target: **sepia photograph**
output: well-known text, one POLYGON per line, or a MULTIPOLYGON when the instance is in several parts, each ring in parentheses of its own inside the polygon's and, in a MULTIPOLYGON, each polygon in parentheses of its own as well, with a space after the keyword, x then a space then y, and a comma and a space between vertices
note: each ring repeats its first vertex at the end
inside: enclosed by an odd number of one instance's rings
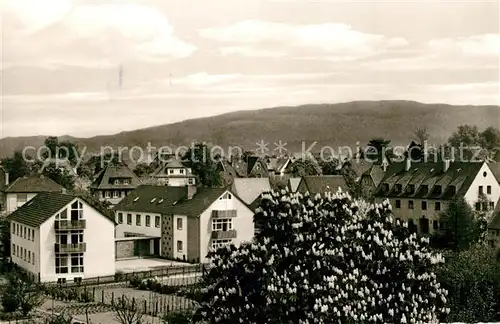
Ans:
POLYGON ((51 324, 351 324, 358 323, 427 324, 500 323, 500 1, 494 0, 0 0, 0 323, 51 324))

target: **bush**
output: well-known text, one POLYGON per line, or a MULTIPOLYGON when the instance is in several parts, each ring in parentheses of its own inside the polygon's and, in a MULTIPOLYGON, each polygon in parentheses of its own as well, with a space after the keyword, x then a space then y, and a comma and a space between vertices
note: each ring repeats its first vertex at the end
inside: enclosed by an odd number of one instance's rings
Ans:
POLYGON ((142 279, 141 279, 136 275, 134 275, 130 280, 129 282, 131 286, 137 288, 142 283, 142 279))
POLYGON ((1 300, 4 312, 9 313, 14 312, 19 308, 20 304, 20 300, 15 296, 11 294, 6 294, 2 296, 2 300, 1 300))
POLYGON ((80 301, 86 303, 94 302, 95 300, 93 294, 85 289, 80 293, 80 301))
POLYGON ((114 280, 116 282, 122 281, 124 278, 125 277, 123 272, 119 271, 115 273, 114 280))
POLYGON ((181 311, 179 312, 172 312, 167 314, 163 317, 163 321, 169 324, 187 324, 192 323, 193 315, 193 314, 187 311, 181 311))
POLYGON ((227 246, 208 253, 213 265, 205 279, 208 289, 204 295, 195 320, 199 322, 226 323, 430 323, 449 311, 446 307, 447 290, 441 288, 434 273, 435 268, 444 260, 441 255, 430 252, 428 239, 411 234, 406 224, 394 224, 390 204, 386 201, 382 204, 370 205, 358 200, 352 200, 348 194, 340 193, 313 197, 281 191, 263 194, 260 207, 253 219, 263 227, 252 242, 239 247, 227 246))
POLYGON ((143 281, 141 281, 138 287, 138 289, 143 290, 148 290, 148 287, 147 282, 143 281))
POLYGON ((175 286, 163 285, 161 291, 162 294, 173 294, 177 293, 180 289, 179 287, 175 286))
POLYGON ((444 320, 448 322, 492 322, 500 321, 500 263, 496 260, 496 256, 494 251, 483 246, 479 246, 459 253, 451 253, 447 261, 437 272, 438 280, 449 292, 449 301, 450 313, 444 320))

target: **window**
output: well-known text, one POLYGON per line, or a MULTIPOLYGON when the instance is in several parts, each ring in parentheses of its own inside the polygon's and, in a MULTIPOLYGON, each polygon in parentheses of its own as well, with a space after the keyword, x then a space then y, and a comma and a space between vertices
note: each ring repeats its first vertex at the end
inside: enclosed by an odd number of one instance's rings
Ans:
POLYGON ((491 185, 488 185, 487 188, 487 194, 491 194, 492 189, 491 191, 492 188, 491 185))
POLYGON ((414 193, 415 189, 415 186, 413 184, 409 184, 406 189, 407 193, 411 193, 410 194, 414 193))
POLYGON ((123 214, 122 213, 118 213, 118 223, 121 224, 123 223, 123 214))
POLYGON ((421 204, 421 209, 423 210, 427 210, 427 202, 426 201, 422 201, 421 204))
POLYGON ((483 194, 484 193, 483 186, 479 186, 479 194, 483 194))
POLYGON ((28 263, 31 263, 31 251, 28 251, 28 259, 27 257, 28 261, 27 259, 28 263))
POLYGON ((194 179, 190 178, 188 180, 188 184, 191 185, 195 184, 194 183, 194 179))
POLYGON ((73 273, 77 273, 84 272, 83 261, 83 253, 78 253, 76 254, 72 254, 71 257, 71 272, 73 273))
POLYGON ((435 202, 435 211, 440 211, 441 209, 441 203, 439 202, 435 202))
POLYGON ((408 203, 408 208, 410 209, 414 209, 414 204, 413 200, 409 200, 408 203))
POLYGON ((128 179, 124 179, 124 183, 125 185, 129 185, 130 184, 130 180, 128 179))
POLYGON ((400 184, 396 184, 394 188, 394 189, 396 193, 400 193, 402 190, 402 185, 400 184))
POLYGON ((35 235, 35 231, 33 228, 32 233, 32 241, 34 241, 35 235))
POLYGON ((16 254, 19 258, 20 254, 20 250, 19 246, 16 246, 16 254))
POLYGON ((434 189, 434 194, 437 195, 441 195, 442 193, 442 187, 440 185, 436 185, 434 189))
POLYGON ((32 263, 34 266, 35 262, 35 254, 33 251, 32 256, 32 263))
POLYGON ((495 206, 495 203, 492 201, 490 201, 489 204, 489 208, 490 210, 494 210, 495 206))
POLYGON ((12 255, 15 256, 16 254, 16 245, 14 244, 12 244, 12 255))
POLYGON ((26 261, 27 253, 25 248, 23 248, 22 253, 22 257, 24 261, 26 261))
POLYGON ((17 196, 17 200, 18 204, 22 204, 26 203, 27 199, 27 194, 25 193, 18 193, 17 196))
POLYGON ((184 169, 180 169, 179 172, 180 170, 180 174, 184 174, 184 169))
POLYGON ((475 209, 476 211, 480 211, 481 209, 481 203, 479 202, 478 201, 475 205, 475 209))
POLYGON ((155 216, 155 227, 158 228, 160 227, 160 216, 155 216))
POLYGON ((214 249, 215 250, 220 248, 231 243, 231 240, 229 239, 220 239, 216 240, 213 240, 212 243, 212 249, 214 249))
POLYGON ((20 233, 20 225, 18 224, 16 224, 16 233, 19 237, 20 233))
POLYGON ((72 230, 70 234, 71 240, 71 244, 77 244, 82 243, 84 242, 83 237, 83 230, 72 230))
POLYGON ((25 240, 27 237, 27 228, 25 227, 23 227, 23 231, 24 235, 23 236, 25 240))
POLYGON ((487 177, 487 172, 483 172, 483 177, 487 177))
POLYGON ((174 170, 173 169, 169 169, 169 174, 173 174, 174 172, 174 170))
POLYGON ((183 225, 182 222, 182 218, 178 217, 180 218, 177 218, 177 230, 182 230, 183 225))
POLYGON ((56 274, 63 274, 68 273, 68 255, 66 254, 59 254, 61 255, 56 255, 55 262, 56 274))
POLYGON ((27 232, 27 239, 30 240, 31 240, 31 229, 28 229, 27 232))
POLYGON ((121 192, 116 190, 113 192, 113 198, 120 198, 121 196, 121 192))
POLYGON ((79 201, 75 201, 71 206, 71 220, 78 220, 83 218, 83 204, 79 201))
POLYGON ((177 250, 178 252, 182 252, 183 248, 183 242, 181 241, 177 241, 177 250))
POLYGON ((483 211, 487 211, 488 209, 488 202, 482 202, 482 207, 483 211))
POLYGON ((213 231, 227 231, 232 229, 232 219, 214 219, 212 223, 213 227, 212 228, 213 231))
POLYGON ((119 179, 115 179, 114 181, 114 185, 119 185, 120 183, 119 179))
POLYGON ((132 214, 127 214, 127 223, 128 225, 132 225, 132 214))
POLYGON ((395 201, 395 207, 397 208, 401 208, 401 199, 400 201, 399 199, 395 201))
POLYGON ((12 234, 15 234, 16 225, 13 223, 12 224, 12 234))
POLYGON ((232 195, 231 194, 227 192, 228 193, 226 193, 222 196, 218 199, 220 200, 227 200, 232 199, 232 195))
POLYGON ((136 226, 141 226, 141 216, 140 214, 136 214, 136 226))
POLYGON ((105 191, 105 198, 111 198, 111 191, 105 191))
POLYGON ((438 230, 439 228, 439 224, 437 220, 434 220, 433 223, 433 230, 438 230))
POLYGON ((146 221, 145 219, 146 225, 148 227, 152 226, 151 225, 150 215, 146 215, 146 219, 145 217, 146 221))

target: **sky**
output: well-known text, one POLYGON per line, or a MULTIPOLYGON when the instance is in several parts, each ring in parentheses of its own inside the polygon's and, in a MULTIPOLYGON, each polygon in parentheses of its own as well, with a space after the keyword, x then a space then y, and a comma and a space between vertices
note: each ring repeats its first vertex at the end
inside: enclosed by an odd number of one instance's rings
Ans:
POLYGON ((0 137, 42 135, 70 135, 84 137, 108 134, 241 110, 266 108, 276 106, 361 100, 412 100, 428 103, 499 105, 499 68, 500 46, 498 1, 394 1, 174 0, 113 1, 109 0, 1 0, 1 108, 0 137))

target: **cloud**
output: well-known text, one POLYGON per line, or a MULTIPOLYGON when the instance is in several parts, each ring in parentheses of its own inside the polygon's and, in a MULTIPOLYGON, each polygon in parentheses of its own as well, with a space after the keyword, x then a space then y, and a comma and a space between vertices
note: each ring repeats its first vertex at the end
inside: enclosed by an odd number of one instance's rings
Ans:
POLYGON ((493 56, 497 58, 500 54, 500 34, 482 34, 480 35, 475 35, 467 37, 455 38, 445 38, 432 40, 427 44, 430 49, 438 53, 455 54, 460 54, 466 56, 478 57, 493 56))
MULTIPOLYGON (((404 38, 386 37, 382 35, 370 34, 354 30, 351 26, 340 23, 331 23, 304 25, 292 25, 254 20, 245 20, 230 26, 209 28, 198 31, 200 36, 220 42, 227 43, 245 44, 245 47, 233 47, 232 54, 244 54, 248 56, 266 56, 266 53, 290 53, 298 48, 309 50, 321 51, 325 53, 346 56, 362 57, 372 55, 387 50, 404 47, 409 44, 404 38)), ((227 47, 222 49, 223 54, 228 52, 227 47)))
POLYGON ((234 55, 238 55, 246 57, 272 57, 277 58, 284 57, 288 55, 287 53, 275 50, 256 49, 249 46, 234 46, 230 47, 222 47, 219 52, 224 56, 234 55))
POLYGON ((177 38, 174 34, 174 30, 165 16, 155 8, 129 3, 121 4, 111 3, 76 5, 70 0, 12 0, 6 2, 2 7, 4 37, 3 44, 3 62, 8 65, 43 65, 51 64, 89 66, 106 65, 115 65, 120 62, 132 60, 162 60, 187 57, 195 51, 196 47, 177 38))

